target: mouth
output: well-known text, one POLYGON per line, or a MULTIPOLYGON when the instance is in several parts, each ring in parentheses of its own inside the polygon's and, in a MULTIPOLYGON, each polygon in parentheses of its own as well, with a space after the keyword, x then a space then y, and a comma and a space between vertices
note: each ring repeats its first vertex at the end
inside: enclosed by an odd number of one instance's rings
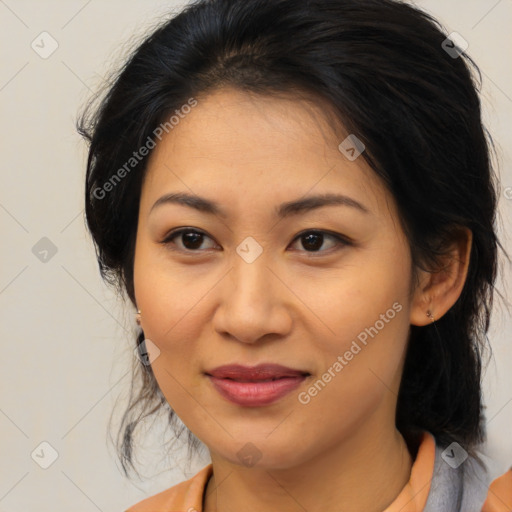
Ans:
POLYGON ((226 400, 237 405, 252 407, 269 405, 279 400, 303 383, 312 374, 306 371, 292 369, 277 365, 266 364, 255 367, 244 367, 240 365, 232 365, 220 367, 205 373, 216 391, 226 400))

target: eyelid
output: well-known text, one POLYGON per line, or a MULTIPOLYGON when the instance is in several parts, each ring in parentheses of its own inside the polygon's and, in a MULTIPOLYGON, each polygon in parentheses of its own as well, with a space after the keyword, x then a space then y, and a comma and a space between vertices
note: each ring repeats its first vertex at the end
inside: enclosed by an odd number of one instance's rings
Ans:
POLYGON ((295 252, 306 254, 308 258, 312 259, 317 258, 328 257, 340 251, 346 247, 353 246, 356 244, 350 238, 339 233, 333 232, 332 231, 318 228, 310 228, 301 231, 294 237, 290 245, 293 245, 303 236, 310 233, 321 234, 325 237, 334 239, 336 243, 333 247, 324 250, 316 251, 309 251, 298 249, 291 249, 295 252))
MULTIPOLYGON (((197 228, 187 227, 183 227, 181 228, 177 228, 168 232, 160 243, 167 247, 172 244, 171 240, 177 237, 181 234, 185 232, 193 232, 204 236, 211 239, 216 243, 214 239, 205 232, 197 228)), ((205 251, 203 250, 190 250, 176 249, 172 249, 180 252, 189 254, 194 253, 200 253, 205 251)))
MULTIPOLYGON (((298 250, 298 252, 303 252, 312 257, 316 255, 324 255, 341 249, 341 247, 354 245, 354 241, 348 237, 328 230, 317 228, 309 228, 301 231, 294 237, 290 245, 291 245, 306 234, 315 233, 325 235, 336 240, 339 246, 322 251, 310 251, 298 250)), ((211 239, 216 243, 214 239, 201 229, 189 227, 182 227, 169 231, 160 243, 167 247, 172 244, 171 240, 176 237, 185 232, 193 232, 204 236, 211 239)), ((176 249, 172 248, 172 249, 186 254, 201 253, 205 252, 205 250, 198 250, 176 249)))

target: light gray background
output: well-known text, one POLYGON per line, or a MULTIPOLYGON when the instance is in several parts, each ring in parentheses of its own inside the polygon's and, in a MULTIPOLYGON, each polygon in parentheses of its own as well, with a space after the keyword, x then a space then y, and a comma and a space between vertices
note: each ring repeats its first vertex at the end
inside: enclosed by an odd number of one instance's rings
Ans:
MULTIPOLYGON (((123 398, 128 390, 134 338, 132 314, 100 280, 91 242, 84 229, 82 200, 86 149, 73 128, 77 112, 125 54, 123 50, 179 4, 171 1, 113 0, 48 1, 0 0, 1 73, 0 82, 2 161, 0 195, 0 220, 3 250, 0 271, 0 335, 2 340, 0 414, 0 512, 39 510, 87 512, 121 510, 192 475, 210 461, 207 454, 186 467, 183 449, 176 456, 172 471, 167 470, 160 443, 161 424, 148 424, 147 451, 143 472, 148 480, 131 482, 124 479, 107 438, 107 422, 115 401, 123 398), (42 469, 30 455, 45 440, 60 454, 48 469, 42 469), (44 60, 30 46, 46 30, 59 43, 56 51, 44 60), (43 237, 49 238, 58 251, 44 263, 31 250, 43 237)), ((500 194, 500 235, 507 251, 512 252, 510 240, 512 197, 504 189, 512 186, 511 153, 512 88, 510 27, 512 22, 512 0, 419 0, 415 3, 439 17, 448 32, 457 31, 469 42, 468 52, 482 69, 484 118, 498 145, 502 186, 500 194)), ((494 357, 485 378, 489 441, 487 452, 495 459, 494 472, 504 471, 512 462, 512 324, 510 314, 498 299, 490 333, 494 357)), ((510 266, 502 261, 497 288, 504 293, 511 283, 510 266)), ((38 448, 40 462, 50 456, 49 448, 38 448)))

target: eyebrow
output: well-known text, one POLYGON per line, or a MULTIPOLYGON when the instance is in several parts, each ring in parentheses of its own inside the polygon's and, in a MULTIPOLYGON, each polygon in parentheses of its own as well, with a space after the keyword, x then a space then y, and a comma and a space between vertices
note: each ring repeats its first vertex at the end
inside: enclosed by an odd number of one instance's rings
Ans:
MULTIPOLYGON (((370 210, 359 202, 354 199, 344 195, 328 193, 311 196, 283 203, 275 208, 275 216, 282 218, 302 214, 326 206, 347 206, 355 209, 365 214, 371 214, 370 210)), ((228 214, 219 204, 212 200, 199 196, 181 192, 177 193, 169 193, 162 196, 155 202, 151 208, 150 213, 156 208, 165 204, 177 204, 189 207, 204 213, 219 216, 223 218, 228 218, 228 214)))

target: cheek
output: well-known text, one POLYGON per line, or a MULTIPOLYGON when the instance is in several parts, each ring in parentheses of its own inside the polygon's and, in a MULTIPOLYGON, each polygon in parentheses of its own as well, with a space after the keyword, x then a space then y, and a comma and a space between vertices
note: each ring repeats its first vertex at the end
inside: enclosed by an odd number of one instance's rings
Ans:
MULTIPOLYGON (((308 296, 308 304, 322 322, 319 328, 325 335, 311 336, 312 348, 323 364, 321 380, 327 382, 330 389, 338 388, 356 397, 395 386, 401 370, 401 363, 407 343, 409 328, 408 275, 404 270, 408 264, 404 253, 389 255, 388 259, 382 256, 373 262, 369 258, 359 265, 354 265, 340 273, 339 279, 333 279, 317 282, 308 296)), ((352 402, 349 395, 343 399, 352 402)), ((357 400, 352 404, 357 407, 357 400)))
POLYGON ((188 288, 187 294, 168 292, 177 283, 163 279, 159 274, 155 280, 154 270, 149 273, 141 273, 140 287, 137 296, 140 301, 142 313, 142 326, 145 337, 153 342, 158 349, 158 356, 152 361, 151 366, 156 380, 166 400, 179 417, 185 419, 193 424, 199 420, 192 419, 202 411, 191 397, 198 393, 196 388, 203 377, 201 372, 204 368, 204 362, 201 358, 198 348, 204 316, 199 300, 204 294, 204 289, 198 289, 196 294, 193 287, 188 288))
POLYGON ((199 324, 197 320, 198 306, 208 287, 207 280, 192 276, 194 269, 189 269, 185 272, 168 258, 164 251, 155 247, 142 237, 136 248, 134 266, 134 285, 137 304, 142 313, 142 325, 145 335, 160 345, 172 344, 172 340, 181 340, 194 334, 189 331, 199 324))
MULTIPOLYGON (((305 282, 302 290, 300 282, 295 284, 298 296, 307 297, 307 305, 320 321, 319 325, 329 338, 343 343, 342 348, 360 335, 359 340, 363 343, 374 335, 385 337, 393 331, 401 322, 408 322, 404 313, 408 306, 408 276, 403 272, 404 266, 398 263, 387 265, 385 261, 373 264, 368 259, 353 265, 348 265, 335 275, 331 272, 324 278, 315 278, 314 282, 305 282)), ((337 344, 336 349, 340 348, 337 344)))
POLYGON ((153 371, 160 387, 171 404, 180 396, 181 386, 195 385, 190 381, 196 379, 204 367, 204 363, 197 348, 208 312, 204 309, 209 305, 204 296, 214 284, 213 277, 209 278, 190 275, 195 272, 194 268, 188 268, 186 273, 171 262, 162 251, 156 251, 151 245, 142 243, 136 248, 134 267, 134 284, 137 304, 142 313, 142 326, 145 337, 153 342, 158 348, 159 354, 152 364, 153 371))
MULTIPOLYGON (((202 398, 205 377, 198 374, 193 377, 191 374, 192 368, 196 368, 190 358, 170 350, 161 353, 151 366, 158 385, 166 401, 179 418, 193 434, 202 439, 205 435, 205 425, 209 425, 210 432, 217 426, 216 422, 212 422, 212 411, 207 401, 202 398)), ((216 432, 217 437, 223 432, 216 432)))
POLYGON ((335 325, 337 336, 317 342, 313 351, 323 363, 319 374, 315 376, 298 399, 304 418, 323 417, 333 428, 326 434, 322 425, 318 424, 308 426, 319 434, 326 435, 325 443, 329 444, 330 436, 349 436, 363 418, 368 418, 385 403, 392 411, 393 403, 397 396, 408 333, 407 308, 398 301, 383 300, 380 308, 380 303, 373 309, 368 308, 359 310, 352 304, 345 311, 345 315, 338 315, 338 323, 335 325), (380 317, 381 312, 385 320, 380 317))
POLYGON ((390 297, 386 300, 372 305, 364 304, 360 309, 352 303, 342 314, 338 314, 336 320, 332 324, 337 335, 317 339, 315 350, 323 361, 322 374, 318 376, 331 387, 341 386, 346 390, 357 395, 371 391, 372 387, 393 386, 400 371, 401 362, 407 343, 408 330, 407 309, 400 301, 390 297), (337 382, 333 386, 329 382, 337 382))

